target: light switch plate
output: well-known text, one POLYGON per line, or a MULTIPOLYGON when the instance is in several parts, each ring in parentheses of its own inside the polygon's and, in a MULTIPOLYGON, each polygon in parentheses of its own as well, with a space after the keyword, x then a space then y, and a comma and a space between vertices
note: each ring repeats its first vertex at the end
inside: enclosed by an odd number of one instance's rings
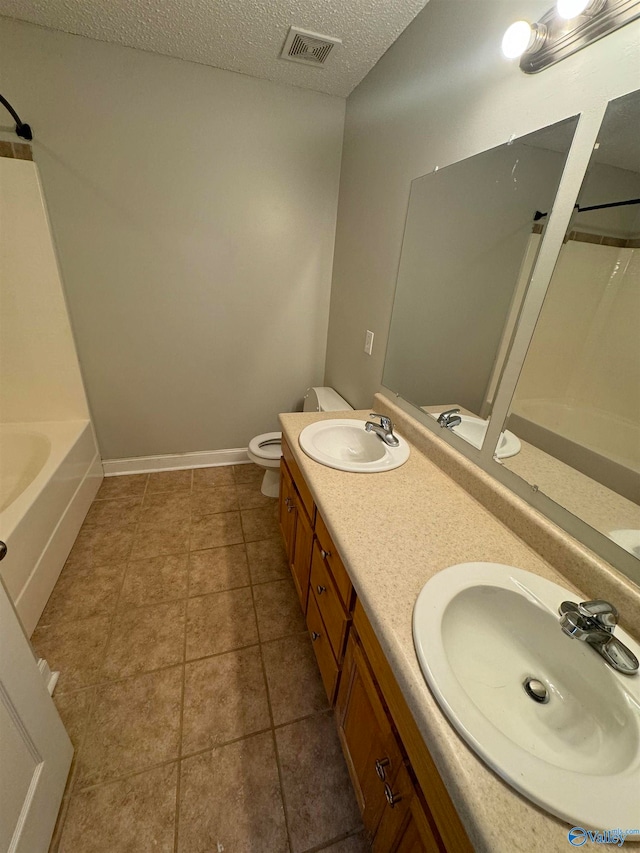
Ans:
POLYGON ((372 331, 368 330, 367 329, 365 339, 364 350, 367 355, 371 355, 373 346, 374 334, 372 331))

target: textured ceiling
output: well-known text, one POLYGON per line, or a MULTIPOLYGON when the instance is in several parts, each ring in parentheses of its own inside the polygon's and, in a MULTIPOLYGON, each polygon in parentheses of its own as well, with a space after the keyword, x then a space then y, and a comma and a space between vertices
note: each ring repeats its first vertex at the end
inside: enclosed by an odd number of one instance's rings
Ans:
POLYGON ((111 42, 336 95, 347 96, 425 5, 426 0, 281 0, 0 0, 0 14, 52 28, 104 41, 111 42), (290 25, 342 39, 343 45, 332 50, 325 67, 316 68, 278 59, 290 25))

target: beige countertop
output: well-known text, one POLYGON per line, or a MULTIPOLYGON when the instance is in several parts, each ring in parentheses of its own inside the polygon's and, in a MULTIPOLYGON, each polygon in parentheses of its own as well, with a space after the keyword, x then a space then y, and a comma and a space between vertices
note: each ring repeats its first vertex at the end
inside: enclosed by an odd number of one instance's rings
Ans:
MULTIPOLYGON (((283 432, 350 575, 357 592, 475 849, 492 853, 520 851, 567 851, 569 826, 533 805, 495 775, 456 733, 434 699, 421 672, 412 641, 412 612, 416 597, 428 579, 449 565, 473 561, 505 563, 539 574, 581 594, 579 590, 426 455, 437 456, 430 449, 445 443, 377 394, 376 412, 386 405, 400 434, 412 443, 409 461, 396 470, 372 475, 346 473, 323 466, 307 457, 297 443, 302 428, 319 419, 334 418, 336 414, 300 413, 280 415, 283 432), (428 433, 423 444, 419 439, 423 432, 428 433)), ((340 417, 368 418, 369 410, 340 413, 340 417)), ((629 604, 637 604, 636 593, 631 589, 629 604)), ((446 446, 446 454, 461 455, 446 446)))

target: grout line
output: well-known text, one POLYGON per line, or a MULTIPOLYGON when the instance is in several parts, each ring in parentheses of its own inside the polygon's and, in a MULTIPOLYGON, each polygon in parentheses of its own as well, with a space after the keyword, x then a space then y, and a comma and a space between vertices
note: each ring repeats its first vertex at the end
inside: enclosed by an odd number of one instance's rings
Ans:
MULTIPOLYGON (((262 651, 262 643, 258 626, 258 636, 260 640, 258 648, 268 709, 271 727, 271 736, 273 745, 277 771, 287 839, 288 847, 290 851, 293 849, 289 824, 289 820, 284 791, 283 774, 278 750, 272 704, 268 683, 265 663, 262 651)), ((256 622, 258 624, 253 585, 250 588, 256 622)))
POLYGON ((186 661, 189 608, 190 562, 189 556, 190 552, 192 523, 191 497, 193 493, 193 485, 194 475, 192 469, 190 478, 189 501, 189 525, 187 559, 186 598, 184 620, 183 649, 182 658, 182 676, 179 723, 178 732, 178 765, 177 772, 175 818, 174 823, 174 853, 178 853, 181 792, 181 776, 183 752, 182 747, 183 737, 184 706, 186 683, 186 661))

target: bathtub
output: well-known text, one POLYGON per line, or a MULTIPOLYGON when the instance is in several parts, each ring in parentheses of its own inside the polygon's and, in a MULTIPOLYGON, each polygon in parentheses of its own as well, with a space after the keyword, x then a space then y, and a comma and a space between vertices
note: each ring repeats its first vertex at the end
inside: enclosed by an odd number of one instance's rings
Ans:
POLYGON ((0 538, 8 547, 6 558, 0 563, 0 573, 28 635, 33 632, 103 477, 102 469, 90 420, 20 424, 0 424, 0 538))
POLYGON ((538 399, 534 400, 516 400, 507 421, 508 426, 516 435, 632 501, 637 503, 640 495, 640 425, 631 421, 618 412, 585 407, 561 401, 538 399))

